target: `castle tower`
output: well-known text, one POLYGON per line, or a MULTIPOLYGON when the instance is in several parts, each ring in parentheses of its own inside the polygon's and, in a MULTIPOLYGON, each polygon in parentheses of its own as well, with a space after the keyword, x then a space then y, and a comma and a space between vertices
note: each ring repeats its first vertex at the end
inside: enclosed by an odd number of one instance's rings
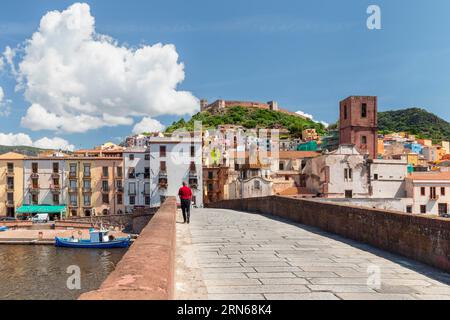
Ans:
POLYGON ((201 99, 200 102, 200 109, 201 111, 205 111, 208 106, 208 100, 206 99, 201 99))
POLYGON ((269 101, 267 104, 269 105, 269 109, 272 110, 277 111, 279 110, 278 105, 279 104, 275 101, 269 101))
POLYGON ((377 158, 377 136, 377 96, 351 96, 340 102, 340 144, 354 144, 359 152, 363 154, 368 154, 371 159, 377 158))

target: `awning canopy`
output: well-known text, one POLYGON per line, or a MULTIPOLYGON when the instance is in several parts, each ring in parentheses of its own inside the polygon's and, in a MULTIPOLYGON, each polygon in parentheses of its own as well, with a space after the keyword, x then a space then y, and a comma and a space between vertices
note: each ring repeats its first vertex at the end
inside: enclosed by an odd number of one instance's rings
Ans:
POLYGON ((31 214, 65 214, 66 212, 66 207, 64 206, 39 205, 38 205, 24 205, 22 206, 16 210, 16 214, 22 215, 31 214))

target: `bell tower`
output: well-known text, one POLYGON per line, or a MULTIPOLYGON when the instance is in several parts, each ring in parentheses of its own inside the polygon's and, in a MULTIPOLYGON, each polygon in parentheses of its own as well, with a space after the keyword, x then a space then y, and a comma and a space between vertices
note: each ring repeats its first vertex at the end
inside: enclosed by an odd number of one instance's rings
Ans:
POLYGON ((368 154, 370 159, 374 159, 377 158, 378 135, 377 116, 377 96, 351 96, 340 102, 340 144, 354 144, 359 152, 363 154, 368 154))

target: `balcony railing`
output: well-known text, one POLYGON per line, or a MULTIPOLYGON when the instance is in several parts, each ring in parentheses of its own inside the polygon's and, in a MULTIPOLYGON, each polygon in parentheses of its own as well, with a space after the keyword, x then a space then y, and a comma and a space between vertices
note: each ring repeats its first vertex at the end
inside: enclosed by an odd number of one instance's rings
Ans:
POLYGON ((91 179, 92 177, 91 173, 83 173, 83 179, 91 179))
POLYGON ((14 191, 14 185, 6 185, 6 190, 9 191, 14 191))
POLYGON ((76 187, 70 187, 69 185, 68 190, 68 192, 71 193, 77 193, 78 192, 78 188, 76 187))
POLYGON ((30 176, 32 178, 39 178, 39 174, 36 172, 32 172, 30 176))
POLYGON ((59 179, 60 177, 60 173, 56 172, 53 172, 51 176, 53 180, 54 179, 59 179))
POLYGON ((60 193, 61 191, 61 186, 59 185, 51 185, 50 188, 53 193, 60 193))
POLYGON ((77 178, 77 172, 69 172, 69 178, 77 178))
POLYGON ((167 178, 168 174, 167 176, 167 171, 165 170, 161 170, 159 173, 159 177, 162 178, 167 178))
POLYGON ((30 185, 29 188, 30 193, 36 194, 34 193, 39 193, 39 185, 30 185))
POLYGON ((439 200, 439 195, 435 194, 437 195, 430 195, 430 200, 435 201, 439 200))
POLYGON ((15 203, 14 205, 14 201, 10 200, 6 200, 5 203, 6 207, 14 207, 15 203))
POLYGON ((167 189, 168 185, 168 183, 164 181, 160 181, 162 182, 159 182, 159 188, 162 189, 167 189))
POLYGON ((116 189, 118 193, 123 193, 124 192, 124 188, 122 187, 117 187, 116 189))
POLYGON ((83 187, 82 189, 83 193, 91 193, 92 192, 92 188, 90 187, 83 187))
POLYGON ((14 175, 14 171, 7 171, 6 173, 7 177, 14 177, 15 173, 14 175))

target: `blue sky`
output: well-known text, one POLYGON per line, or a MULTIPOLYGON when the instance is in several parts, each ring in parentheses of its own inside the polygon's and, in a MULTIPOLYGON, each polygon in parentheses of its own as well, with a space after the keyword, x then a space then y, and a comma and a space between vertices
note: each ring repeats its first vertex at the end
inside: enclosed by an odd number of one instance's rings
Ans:
MULTIPOLYGON (((158 43, 175 45, 180 61, 185 64, 185 80, 178 85, 177 90, 190 91, 196 98, 206 98, 211 101, 219 98, 263 101, 276 100, 282 106, 293 111, 301 110, 313 115, 315 119, 333 123, 337 119, 338 101, 349 95, 378 95, 380 110, 398 109, 413 106, 423 107, 450 121, 450 45, 448 39, 450 28, 450 1, 435 0, 431 6, 427 1, 390 0, 386 1, 334 0, 302 1, 175 1, 101 0, 84 2, 89 4, 97 33, 113 37, 118 43, 136 47, 158 43), (366 29, 367 7, 371 4, 380 5, 382 15, 382 30, 370 30, 366 29)), ((34 141, 44 137, 58 136, 78 147, 90 147, 106 141, 115 141, 131 133, 133 125, 106 127, 79 133, 57 132, 49 130, 33 131, 21 125, 21 120, 31 103, 24 98, 24 91, 15 92, 16 79, 5 69, 0 75, 0 84, 10 102, 11 114, 0 118, 0 133, 25 133, 34 141)), ((65 10, 73 1, 4 0, 0 13, 0 53, 6 46, 15 47, 30 37, 38 28, 40 19, 50 10, 65 10)), ((155 118, 167 125, 180 117, 175 115, 160 115, 155 118)))

